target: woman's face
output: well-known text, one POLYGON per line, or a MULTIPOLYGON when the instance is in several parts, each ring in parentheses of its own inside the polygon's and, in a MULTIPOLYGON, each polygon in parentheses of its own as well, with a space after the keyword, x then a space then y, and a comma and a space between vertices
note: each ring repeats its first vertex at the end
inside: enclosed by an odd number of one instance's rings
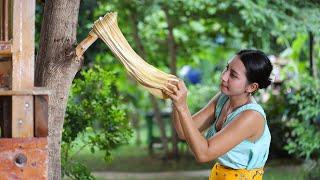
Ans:
POLYGON ((248 84, 248 82, 245 74, 246 70, 244 65, 238 56, 234 56, 228 63, 228 64, 222 73, 221 77, 221 81, 220 88, 223 93, 227 95, 240 95, 246 92, 246 87, 248 84))

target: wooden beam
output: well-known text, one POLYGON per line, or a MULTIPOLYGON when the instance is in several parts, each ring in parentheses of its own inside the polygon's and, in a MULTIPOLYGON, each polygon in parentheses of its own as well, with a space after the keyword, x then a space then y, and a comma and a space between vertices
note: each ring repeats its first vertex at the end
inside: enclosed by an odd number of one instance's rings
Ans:
POLYGON ((4 4, 4 41, 8 41, 9 39, 9 3, 8 1, 10 0, 3 0, 4 4))
POLYGON ((35 29, 34 25, 35 17, 35 0, 14 0, 13 5, 13 31, 12 54, 12 90, 21 90, 32 89, 34 85, 34 33, 35 29))
POLYGON ((4 26, 5 28, 4 21, 4 15, 5 17, 4 10, 4 1, 1 0, 0 3, 0 16, 1 14, 0 19, 0 41, 3 41, 4 39, 4 26))
POLYGON ((9 39, 9 20, 10 4, 9 0, 1 0, 0 9, 1 17, 1 21, 0 38, 1 41, 8 41, 9 39))
MULTIPOLYGON (((13 91, 32 90, 34 85, 34 33, 35 29, 34 25, 35 19, 35 0, 13 0, 13 29, 12 52, 12 72, 11 85, 13 91)), ((34 137, 34 115, 33 104, 34 104, 32 95, 27 95, 25 96, 12 96, 12 137, 34 137)))
POLYGON ((11 66, 11 61, 9 60, 7 61, 0 61, 0 90, 8 90, 10 87, 11 71, 12 67, 11 66))
POLYGON ((48 135, 48 95, 41 95, 37 96, 34 96, 34 107, 35 111, 34 111, 35 133, 35 137, 47 137, 48 135))
POLYGON ((0 58, 1 56, 4 57, 10 57, 12 55, 11 48, 11 42, 9 41, 0 41, 0 58))
POLYGON ((12 96, 12 137, 33 137, 34 135, 34 111, 33 104, 34 102, 32 94, 31 96, 12 96))
POLYGON ((1 137, 4 138, 10 138, 12 133, 11 132, 12 128, 11 121, 11 114, 12 114, 11 110, 12 104, 11 105, 12 100, 10 96, 0 96, 0 117, 1 133, 1 137))
POLYGON ((12 91, 11 90, 7 91, 1 91, 0 89, 0 96, 17 96, 34 95, 50 95, 50 91, 44 88, 40 87, 36 87, 30 90, 26 90, 12 91))

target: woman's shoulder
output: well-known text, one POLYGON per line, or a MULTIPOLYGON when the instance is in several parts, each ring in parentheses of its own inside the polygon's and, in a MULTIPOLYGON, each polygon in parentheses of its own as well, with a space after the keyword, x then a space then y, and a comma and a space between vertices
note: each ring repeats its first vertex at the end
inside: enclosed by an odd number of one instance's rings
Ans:
POLYGON ((259 104, 255 102, 254 102, 247 104, 240 108, 238 114, 244 114, 246 116, 253 116, 257 118, 259 117, 263 119, 266 119, 266 115, 264 110, 262 106, 259 104))

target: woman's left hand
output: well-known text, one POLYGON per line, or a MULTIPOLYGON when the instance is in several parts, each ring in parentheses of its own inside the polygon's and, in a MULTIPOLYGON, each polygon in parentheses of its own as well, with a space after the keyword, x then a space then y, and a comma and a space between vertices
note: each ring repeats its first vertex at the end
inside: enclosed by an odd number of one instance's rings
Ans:
POLYGON ((170 92, 167 90, 163 90, 164 93, 169 96, 169 97, 172 101, 175 107, 178 109, 184 108, 187 104, 187 93, 188 91, 183 80, 179 79, 179 81, 169 81, 166 85, 166 87, 172 92, 170 92))

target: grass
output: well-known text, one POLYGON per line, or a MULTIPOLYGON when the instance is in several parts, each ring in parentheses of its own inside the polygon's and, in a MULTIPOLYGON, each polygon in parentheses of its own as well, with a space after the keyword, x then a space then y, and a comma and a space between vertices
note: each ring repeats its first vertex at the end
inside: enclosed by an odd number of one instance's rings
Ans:
POLYGON ((158 153, 152 156, 148 156, 148 150, 146 146, 139 147, 137 146, 123 146, 114 151, 113 152, 113 160, 110 162, 106 162, 102 159, 104 155, 102 151, 98 151, 94 154, 90 154, 89 150, 85 150, 76 156, 75 155, 75 160, 87 165, 91 171, 116 171, 139 172, 161 172, 165 171, 186 170, 209 169, 213 164, 200 164, 196 162, 194 157, 190 155, 186 155, 181 157, 178 161, 173 160, 167 161, 163 160, 162 156, 158 153))
POLYGON ((304 178, 304 174, 301 166, 291 166, 290 165, 288 166, 269 167, 266 167, 264 177, 265 180, 302 180, 306 178, 304 178))
MULTIPOLYGON (((151 172, 179 171, 198 170, 206 170, 211 169, 214 163, 200 163, 196 162, 194 157, 188 153, 184 156, 178 161, 170 160, 172 161, 164 161, 159 154, 151 157, 148 154, 147 147, 143 146, 139 147, 140 146, 127 145, 129 146, 124 146, 117 149, 112 152, 113 160, 110 162, 106 162, 102 159, 104 155, 102 151, 98 151, 93 154, 87 149, 81 152, 76 156, 75 155, 75 160, 81 162, 87 166, 90 170, 95 172, 99 171, 128 172, 142 172, 146 173, 151 172)), ((266 164, 265 171, 264 179, 269 180, 300 180, 304 179, 303 176, 302 166, 296 164, 292 164, 291 161, 285 160, 271 160, 266 164)))
MULTIPOLYGON (((112 151, 112 156, 113 158, 111 162, 106 162, 104 159, 104 153, 101 151, 96 151, 95 153, 91 153, 89 149, 85 148, 76 155, 75 155, 73 160, 81 162, 85 165, 93 172, 122 172, 147 173, 156 172, 202 170, 209 170, 213 166, 214 162, 208 163, 199 163, 195 161, 195 159, 187 149, 187 147, 182 145, 181 147, 184 148, 184 153, 178 161, 173 160, 167 161, 163 160, 161 153, 161 150, 155 151, 154 156, 149 156, 146 144, 146 132, 145 128, 142 128, 142 146, 135 145, 135 136, 130 139, 129 145, 119 147, 118 149, 112 151)), ((302 166, 290 160, 276 160, 274 159, 267 162, 265 169, 264 180, 304 180, 302 166)), ((208 179, 206 178, 200 177, 196 179, 208 179)), ((134 179, 133 176, 127 179, 134 179)), ((165 178, 166 180, 170 180, 170 178, 165 178)), ((173 179, 178 179, 175 176, 173 179)))

